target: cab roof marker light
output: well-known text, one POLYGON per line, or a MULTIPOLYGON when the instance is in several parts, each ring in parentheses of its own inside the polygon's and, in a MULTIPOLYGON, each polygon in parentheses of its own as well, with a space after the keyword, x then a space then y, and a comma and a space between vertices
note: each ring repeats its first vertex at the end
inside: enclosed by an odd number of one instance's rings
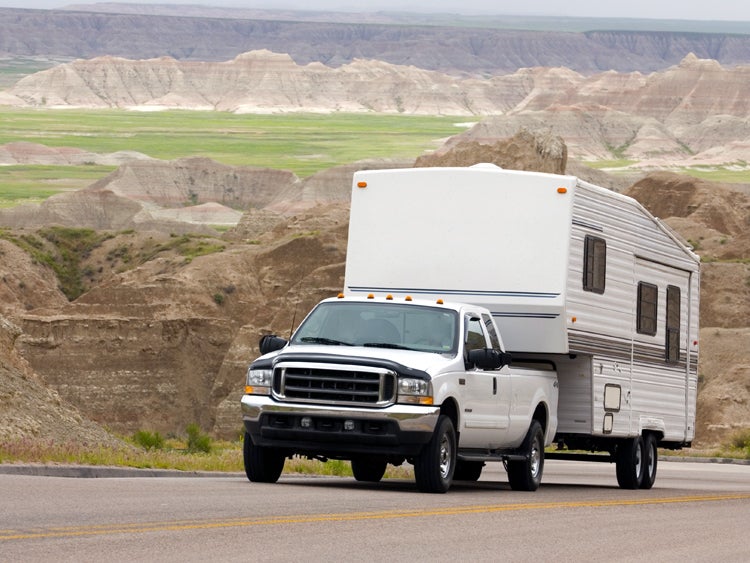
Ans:
POLYGON ((393 300, 393 296, 391 294, 387 294, 385 298, 387 300, 393 300))
POLYGON ((337 298, 339 299, 343 299, 345 296, 343 292, 339 292, 341 293, 338 293, 337 298))
POLYGON ((408 296, 405 296, 404 300, 408 302, 411 302, 412 301, 412 297, 410 295, 406 295, 408 296))
POLYGON ((374 299, 375 297, 373 293, 369 293, 367 296, 367 299, 374 299))
POLYGON ((436 303, 440 305, 444 304, 444 302, 442 298, 438 298, 436 301, 436 303))

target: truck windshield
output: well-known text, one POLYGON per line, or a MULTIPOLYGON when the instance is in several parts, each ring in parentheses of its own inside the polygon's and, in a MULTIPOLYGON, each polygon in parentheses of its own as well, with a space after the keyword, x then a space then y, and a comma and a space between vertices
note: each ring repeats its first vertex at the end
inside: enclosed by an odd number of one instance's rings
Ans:
POLYGON ((454 310, 410 304, 347 302, 336 301, 321 303, 311 312, 293 336, 291 344, 317 344, 341 346, 363 346, 404 349, 445 354, 455 354, 457 349, 458 316, 454 310))

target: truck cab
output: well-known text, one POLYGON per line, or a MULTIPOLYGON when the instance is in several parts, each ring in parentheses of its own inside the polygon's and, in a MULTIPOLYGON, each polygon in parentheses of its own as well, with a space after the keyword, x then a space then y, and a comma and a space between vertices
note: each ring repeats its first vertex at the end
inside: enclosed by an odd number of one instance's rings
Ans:
POLYGON ((514 488, 535 490, 541 479, 544 444, 550 444, 556 428, 557 378, 551 369, 511 368, 511 357, 504 350, 500 334, 488 309, 474 305, 387 296, 339 297, 319 302, 288 341, 269 335, 260 340, 262 356, 250 365, 241 405, 245 429, 245 466, 250 481, 275 482, 287 457, 297 455, 320 459, 351 459, 354 477, 364 481, 379 481, 388 464, 413 463, 418 487, 425 492, 446 492, 454 478, 477 479, 486 460, 507 461, 515 473, 514 488))

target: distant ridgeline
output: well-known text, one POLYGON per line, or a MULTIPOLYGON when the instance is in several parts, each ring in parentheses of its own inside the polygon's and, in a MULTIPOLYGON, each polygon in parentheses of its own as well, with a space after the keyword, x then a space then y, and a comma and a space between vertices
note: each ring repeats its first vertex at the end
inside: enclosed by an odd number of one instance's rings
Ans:
POLYGON ((288 53, 299 65, 317 61, 333 67, 352 62, 355 58, 374 59, 449 73, 502 74, 526 67, 565 67, 586 74, 609 70, 651 72, 673 66, 689 53, 727 65, 750 63, 750 25, 740 22, 696 22, 625 19, 499 17, 482 19, 460 16, 401 14, 353 14, 227 10, 216 12, 209 8, 106 4, 61 11, 0 8, 0 55, 14 57, 49 57, 90 58, 107 55, 136 59, 169 56, 179 60, 228 61, 243 52, 260 49, 288 53), (113 11, 109 13, 96 13, 85 10, 113 11))

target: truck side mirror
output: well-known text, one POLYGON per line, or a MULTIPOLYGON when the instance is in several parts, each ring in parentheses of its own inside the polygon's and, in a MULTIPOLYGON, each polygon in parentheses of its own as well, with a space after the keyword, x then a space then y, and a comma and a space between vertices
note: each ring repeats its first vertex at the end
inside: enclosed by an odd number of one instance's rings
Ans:
POLYGON ((273 335, 269 334, 261 337, 259 343, 259 350, 262 355, 278 350, 286 346, 288 342, 286 339, 273 335))
POLYGON ((497 350, 491 349, 473 349, 475 350, 470 350, 468 355, 470 363, 482 370, 494 370, 510 364, 512 359, 511 354, 497 350))

